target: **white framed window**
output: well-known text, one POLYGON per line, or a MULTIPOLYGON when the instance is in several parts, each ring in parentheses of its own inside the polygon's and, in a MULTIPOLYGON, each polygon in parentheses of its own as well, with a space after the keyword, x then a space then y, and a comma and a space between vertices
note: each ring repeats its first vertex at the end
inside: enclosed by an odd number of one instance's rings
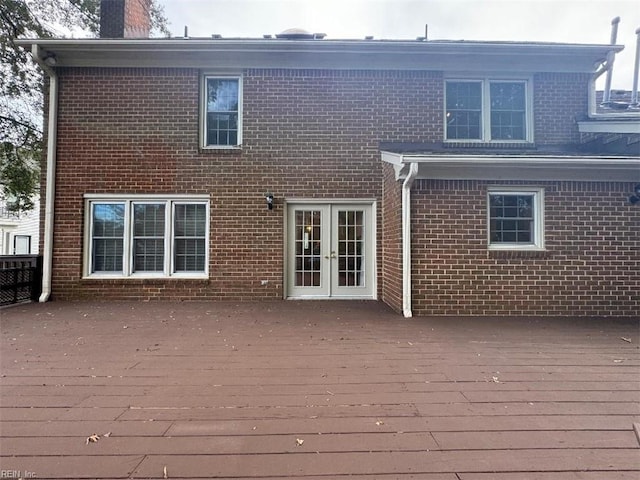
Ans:
POLYGON ((236 148, 242 144, 242 78, 238 76, 226 76, 204 75, 202 83, 202 116, 201 120, 202 128, 202 148, 236 148))
POLYGON ((13 255, 29 255, 31 252, 31 235, 14 235, 13 255))
POLYGON ((535 187, 491 187, 487 194, 487 216, 488 248, 495 250, 544 250, 544 189, 535 187))
POLYGON ((493 79, 446 79, 445 84, 445 141, 501 142, 532 142, 532 124, 530 80, 493 79))
POLYGON ((124 198, 110 195, 87 195, 86 201, 85 252, 85 277, 208 277, 209 204, 208 198, 202 197, 133 196, 124 198))

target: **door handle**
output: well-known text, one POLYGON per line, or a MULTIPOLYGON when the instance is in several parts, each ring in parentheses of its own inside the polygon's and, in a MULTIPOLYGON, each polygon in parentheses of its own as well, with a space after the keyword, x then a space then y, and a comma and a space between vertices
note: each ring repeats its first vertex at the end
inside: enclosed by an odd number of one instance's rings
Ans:
POLYGON ((327 259, 333 259, 337 258, 336 255, 335 251, 333 251, 329 254, 331 255, 325 255, 324 258, 327 259))

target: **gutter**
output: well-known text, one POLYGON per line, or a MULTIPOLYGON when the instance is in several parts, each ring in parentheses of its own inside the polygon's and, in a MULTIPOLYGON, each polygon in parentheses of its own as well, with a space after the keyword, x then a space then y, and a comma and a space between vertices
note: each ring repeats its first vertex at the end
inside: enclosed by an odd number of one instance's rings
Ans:
POLYGON ((403 314, 406 319, 412 317, 412 313, 411 290, 412 286, 411 279, 411 221, 410 194, 411 188, 418 173, 418 163, 413 162, 409 164, 409 172, 402 185, 402 274, 403 278, 402 295, 402 304, 403 314))
POLYGON ((40 47, 34 43, 31 52, 32 56, 36 62, 50 78, 47 142, 45 215, 44 224, 44 240, 42 286, 42 292, 38 302, 45 302, 49 299, 51 292, 53 246, 55 183, 56 161, 57 119, 58 89, 58 76, 42 56, 40 47))

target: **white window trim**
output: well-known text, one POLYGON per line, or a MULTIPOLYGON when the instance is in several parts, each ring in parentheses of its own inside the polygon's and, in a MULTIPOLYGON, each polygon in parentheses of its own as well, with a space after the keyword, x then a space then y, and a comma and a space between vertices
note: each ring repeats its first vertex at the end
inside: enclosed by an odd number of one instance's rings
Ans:
POLYGON ((224 74, 206 73, 201 76, 200 111, 200 147, 204 150, 233 150, 241 149, 243 137, 242 133, 243 129, 243 78, 241 74, 224 74), (237 145, 207 145, 207 79, 231 79, 238 80, 238 124, 237 145))
POLYGON ((496 144, 533 143, 533 78, 529 76, 525 77, 503 77, 499 75, 494 76, 474 77, 458 76, 445 76, 443 89, 445 98, 443 103, 444 139, 444 143, 479 143, 496 144), (478 139, 447 139, 447 121, 446 90, 447 82, 470 82, 481 83, 482 106, 481 119, 481 126, 482 138, 478 139), (490 106, 490 83, 495 82, 503 83, 507 82, 518 83, 524 83, 525 89, 525 138, 520 140, 513 140, 491 139, 490 106))
POLYGON ((488 188, 486 198, 486 213, 487 245, 488 250, 501 251, 507 250, 512 251, 545 251, 545 244, 544 240, 545 236, 544 203, 544 188, 540 187, 512 186, 496 186, 488 188), (528 244, 520 243, 491 243, 490 230, 491 215, 490 208, 490 197, 493 195, 533 195, 534 211, 534 222, 533 242, 528 244))
POLYGON ((209 279, 210 207, 210 199, 208 195, 129 195, 107 194, 86 194, 84 207, 85 219, 83 245, 83 278, 94 279, 209 279), (163 272, 133 272, 132 259, 132 244, 133 234, 131 228, 132 207, 133 203, 165 203, 165 256, 163 272), (123 272, 91 272, 92 243, 92 207, 93 203, 125 203, 125 228, 123 240, 123 272), (202 204, 206 206, 205 263, 204 272, 173 272, 174 267, 173 242, 173 230, 174 208, 175 204, 202 204))

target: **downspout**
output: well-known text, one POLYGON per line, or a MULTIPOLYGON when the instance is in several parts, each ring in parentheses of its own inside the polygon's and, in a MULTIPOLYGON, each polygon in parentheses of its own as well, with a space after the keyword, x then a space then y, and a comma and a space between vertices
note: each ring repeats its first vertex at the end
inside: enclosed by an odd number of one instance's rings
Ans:
MULTIPOLYGON (((610 52, 607 56, 607 74, 605 82, 605 87, 603 95, 603 103, 607 104, 610 100, 611 83, 613 70, 613 66, 615 58, 615 53, 610 52)), ((615 17, 611 23, 612 26, 610 42, 611 45, 616 45, 617 39, 618 25, 620 21, 620 17, 615 17)))
POLYGON ((634 70, 632 90, 631 100, 631 104, 634 105, 638 104, 638 79, 640 72, 640 28, 635 30, 636 37, 636 44, 634 66, 634 70))
POLYGON ((403 314, 406 319, 412 317, 412 312, 411 291, 412 287, 411 278, 411 223, 410 194, 411 188, 418 173, 418 163, 409 163, 409 172, 402 185, 402 274, 403 278, 402 295, 402 304, 403 314))
POLYGON ((45 214, 44 225, 44 239, 42 285, 42 292, 38 302, 45 302, 49 299, 51 292, 54 220, 55 179, 56 163, 57 112, 58 96, 58 77, 54 70, 47 64, 47 60, 41 57, 41 50, 38 45, 34 44, 31 53, 34 59, 43 70, 50 77, 47 141, 46 178, 45 214))

